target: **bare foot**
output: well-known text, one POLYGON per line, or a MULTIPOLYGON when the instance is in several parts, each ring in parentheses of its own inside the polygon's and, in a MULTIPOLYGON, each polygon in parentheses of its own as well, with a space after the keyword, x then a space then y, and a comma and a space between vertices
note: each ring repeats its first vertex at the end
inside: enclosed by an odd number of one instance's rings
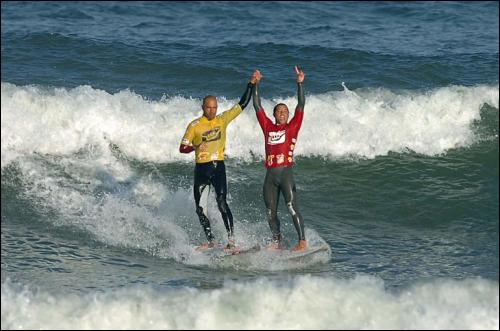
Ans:
POLYGON ((298 252, 303 251, 307 249, 307 242, 304 240, 299 240, 299 243, 291 250, 294 252, 298 252))

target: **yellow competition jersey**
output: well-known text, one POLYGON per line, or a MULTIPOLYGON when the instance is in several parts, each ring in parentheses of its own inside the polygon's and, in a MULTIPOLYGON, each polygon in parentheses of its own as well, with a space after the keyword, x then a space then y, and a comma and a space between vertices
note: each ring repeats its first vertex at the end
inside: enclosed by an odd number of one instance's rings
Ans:
POLYGON ((196 163, 204 163, 216 160, 224 160, 224 154, 226 138, 226 129, 228 124, 242 112, 243 108, 238 103, 234 107, 216 116, 213 120, 209 121, 204 115, 189 124, 181 143, 188 146, 197 146, 206 141, 206 149, 202 152, 199 147, 195 147, 195 155, 196 163))

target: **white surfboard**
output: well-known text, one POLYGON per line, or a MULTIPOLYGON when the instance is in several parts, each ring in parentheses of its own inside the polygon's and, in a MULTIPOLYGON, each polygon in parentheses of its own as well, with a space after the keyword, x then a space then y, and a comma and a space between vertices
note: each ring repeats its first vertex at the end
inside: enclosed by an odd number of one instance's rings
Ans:
POLYGON ((328 246, 324 245, 324 246, 315 247, 307 248, 308 249, 302 251, 296 252, 289 250, 284 250, 282 254, 283 254, 283 258, 287 259, 288 260, 295 260, 306 259, 311 257, 316 254, 323 252, 325 252, 329 250, 328 246))
POLYGON ((263 248, 259 245, 256 245, 252 247, 243 249, 227 250, 220 247, 204 252, 209 255, 210 255, 212 259, 221 262, 238 262, 238 264, 254 264, 251 260, 263 260, 280 262, 282 263, 288 261, 295 263, 309 262, 314 260, 316 256, 327 253, 331 249, 326 244, 318 247, 312 247, 303 251, 295 252, 289 249, 277 250, 276 251, 263 248))

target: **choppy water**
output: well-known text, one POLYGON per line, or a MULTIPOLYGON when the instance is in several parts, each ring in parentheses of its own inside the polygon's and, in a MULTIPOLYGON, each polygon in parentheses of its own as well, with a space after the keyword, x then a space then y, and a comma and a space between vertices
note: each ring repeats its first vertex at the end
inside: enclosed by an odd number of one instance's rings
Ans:
MULTIPOLYGON (((499 148, 498 139, 498 2, 365 3, 361 2, 2 2, 1 105, 1 271, 2 329, 29 328, 185 328, 454 329, 498 329, 499 148), (200 99, 207 94, 218 95, 220 112, 237 102, 254 68, 265 74, 261 86, 263 107, 269 111, 276 102, 286 102, 292 110, 296 102, 293 66, 297 63, 306 71, 306 111, 296 150, 297 162, 295 169, 299 203, 311 246, 327 243, 332 250, 309 262, 283 262, 264 251, 243 263, 214 261, 192 250, 204 237, 195 213, 192 193, 193 155, 178 154, 178 145, 188 123, 200 114, 200 99)), ((270 236, 262 197, 264 143, 251 105, 229 126, 226 156, 230 206, 235 217, 236 239, 245 248, 270 236)), ((287 246, 295 243, 296 235, 284 205, 279 212, 287 246)), ((208 207, 218 238, 226 237, 214 198, 208 207)))

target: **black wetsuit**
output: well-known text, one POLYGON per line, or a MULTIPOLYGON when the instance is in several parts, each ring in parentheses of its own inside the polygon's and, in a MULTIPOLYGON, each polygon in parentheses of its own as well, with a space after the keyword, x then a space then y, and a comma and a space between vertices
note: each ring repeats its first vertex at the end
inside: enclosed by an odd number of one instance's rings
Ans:
POLYGON ((292 217, 296 231, 300 240, 305 240, 304 227, 304 221, 299 211, 296 196, 296 189, 293 174, 293 152, 296 142, 296 138, 302 122, 305 100, 303 83, 298 83, 298 104, 295 111, 294 117, 289 123, 282 125, 273 124, 265 115, 264 109, 262 108, 258 91, 258 84, 254 87, 253 94, 253 104, 260 124, 264 132, 266 143, 266 162, 267 170, 263 188, 264 201, 267 209, 269 225, 273 234, 273 240, 279 243, 282 239, 279 220, 277 216, 277 209, 280 191, 282 193, 289 212, 292 217))
MULTIPOLYGON (((227 231, 229 239, 232 239, 234 233, 233 216, 226 200, 227 192, 227 184, 224 160, 217 160, 204 163, 196 163, 194 174, 194 196, 196 207, 196 211, 208 241, 212 242, 214 238, 211 228, 209 220, 205 214, 202 206, 200 206, 201 193, 210 185, 215 189, 217 205, 223 219, 225 227, 227 231)), ((239 102, 242 109, 244 109, 248 104, 250 100, 252 91, 254 84, 248 83, 247 87, 239 102)))
POLYGON ((300 240, 305 240, 304 227, 304 221, 299 211, 296 196, 296 188, 293 175, 293 167, 283 167, 271 168, 267 169, 266 175, 263 187, 263 195, 268 214, 268 220, 273 236, 273 241, 280 241, 281 239, 280 223, 277 214, 277 209, 280 191, 282 193, 289 212, 292 217, 294 225, 300 240))

